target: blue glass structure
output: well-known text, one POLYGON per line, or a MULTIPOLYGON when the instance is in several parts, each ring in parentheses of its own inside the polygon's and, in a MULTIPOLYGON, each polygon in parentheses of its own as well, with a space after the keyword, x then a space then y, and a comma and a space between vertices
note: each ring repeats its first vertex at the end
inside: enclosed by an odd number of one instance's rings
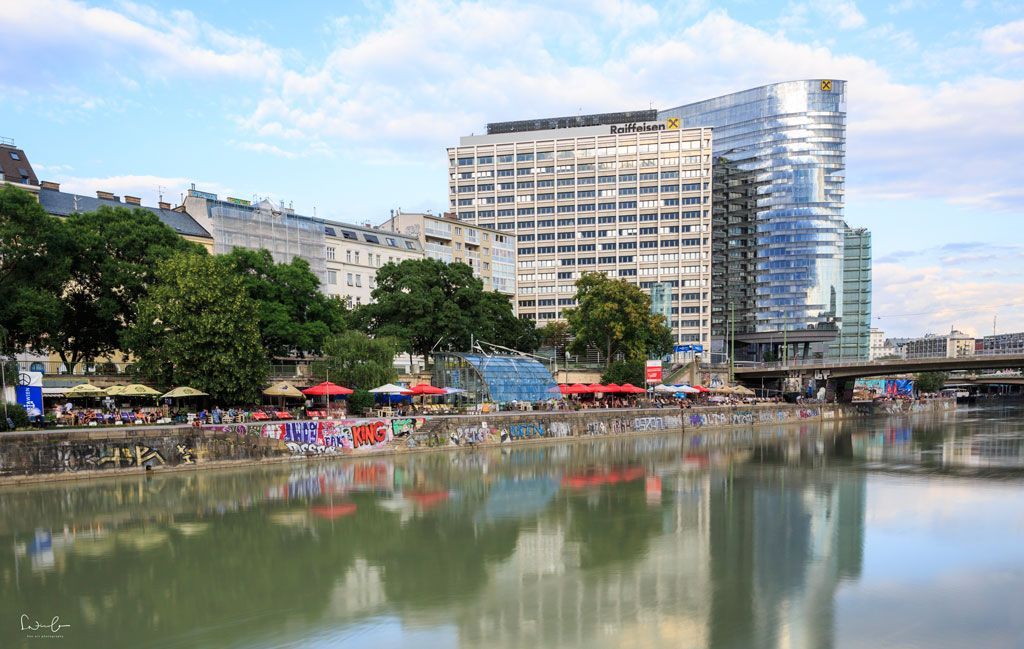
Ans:
POLYGON ((539 362, 528 357, 461 353, 436 354, 432 380, 434 386, 464 389, 469 398, 479 401, 496 403, 521 402, 539 402, 561 398, 561 394, 550 372, 539 362))
POLYGON ((684 127, 714 127, 715 205, 720 210, 712 228, 721 234, 713 247, 712 266, 721 269, 719 290, 712 290, 712 341, 721 344, 731 326, 739 342, 780 344, 786 331, 791 342, 820 345, 835 338, 842 321, 843 306, 845 134, 846 110, 846 81, 815 79, 772 84, 659 112, 659 119, 680 117, 684 127))

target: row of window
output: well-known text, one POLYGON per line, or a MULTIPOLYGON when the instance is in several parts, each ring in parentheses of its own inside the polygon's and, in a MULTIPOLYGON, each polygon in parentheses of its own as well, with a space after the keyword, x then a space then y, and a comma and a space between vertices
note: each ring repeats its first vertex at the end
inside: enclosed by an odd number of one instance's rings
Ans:
MULTIPOLYGON (((594 238, 636 236, 646 236, 664 234, 676 234, 702 231, 700 226, 690 226, 671 226, 635 228, 626 228, 615 230, 592 230, 575 232, 571 231, 554 233, 554 232, 534 234, 527 233, 516 236, 519 242, 541 241, 562 240, 568 240, 578 238, 594 238)), ((707 232, 707 225, 702 229, 707 232)), ((615 244, 610 244, 613 248, 615 244)))
MULTIPOLYGON (((544 246, 537 246, 519 247, 517 251, 519 255, 538 255, 559 253, 590 252, 598 250, 597 244, 580 244, 578 245, 544 246)), ((667 239, 659 241, 640 242, 639 249, 651 249, 677 247, 699 246, 702 239, 694 238, 692 239, 667 239)), ((637 242, 621 242, 617 244, 601 244, 600 251, 619 250, 632 250, 637 249, 637 242)), ((573 259, 562 260, 564 265, 572 265, 573 259)), ((603 261, 599 263, 607 263, 603 261)))
MULTIPOLYGON (((470 156, 450 159, 450 165, 457 166, 496 164, 508 164, 514 162, 562 160, 600 156, 631 155, 701 149, 701 140, 689 140, 687 141, 670 141, 599 147, 557 151, 522 152, 514 154, 480 155, 475 158, 470 156)), ((705 140, 704 147, 710 147, 710 140, 705 140)))
MULTIPOLYGON (((676 252, 656 254, 642 254, 636 257, 642 263, 668 262, 707 259, 708 255, 707 251, 701 252, 676 252)), ((531 259, 527 260, 519 260, 518 265, 519 269, 550 268, 556 266, 556 260, 544 260, 531 259)), ((706 266, 703 270, 707 271, 706 266)), ((561 278, 561 272, 558 277, 561 278)))
MULTIPOLYGON (((349 286, 362 287, 362 282, 363 276, 359 273, 350 273, 346 273, 346 284, 349 286)), ((338 284, 338 272, 333 270, 327 270, 327 284, 333 286, 338 284)), ((370 289, 375 289, 375 277, 372 275, 367 275, 367 284, 370 289)))
MULTIPOLYGON (((567 178, 559 179, 557 183, 553 180, 524 181, 495 183, 485 183, 454 186, 450 186, 450 192, 455 193, 463 193, 486 192, 494 191, 497 186, 497 191, 510 191, 518 189, 550 188, 559 187, 571 187, 579 185, 612 184, 616 183, 616 176, 602 176, 583 178, 567 178)), ((701 187, 701 183, 685 183, 681 185, 661 185, 661 191, 698 191, 701 187)), ((678 180, 680 171, 661 172, 661 180, 678 180)), ((637 174, 618 175, 618 183, 634 182, 637 180, 637 174)), ((658 181, 658 173, 640 174, 640 181, 658 181), (652 178, 643 178, 650 175, 652 178)), ((657 185, 640 187, 641 193, 650 193, 657 191, 657 185)), ((703 182, 703 189, 707 190, 710 184, 703 182)), ((568 194, 568 199, 573 196, 568 194)))
MULTIPOLYGON (((709 196, 702 197, 667 198, 656 200, 606 202, 558 206, 556 211, 555 207, 546 208, 550 211, 540 213, 565 213, 638 209, 646 209, 690 205, 709 204, 709 196)), ((494 197, 484 197, 482 198, 462 198, 452 202, 452 206, 465 207, 477 205, 492 205, 496 203, 494 197)), ((515 215, 529 215, 538 213, 534 210, 545 208, 517 208, 515 215)), ((514 215, 510 212, 503 215, 500 210, 497 216, 514 215)), ((470 212, 460 212, 459 216, 463 219, 462 214, 470 214, 470 212)), ((521 202, 529 202, 532 198, 528 199, 521 202)), ((510 200, 497 202, 511 202, 511 196, 510 200)), ((473 218, 471 215, 464 218, 473 218)))
MULTIPOLYGON (((597 165, 592 164, 570 165, 559 165, 555 167, 556 173, 584 173, 596 171, 609 171, 619 169, 637 169, 637 161, 623 161, 619 163, 613 162, 604 162, 597 165)), ((475 171, 462 171, 450 174, 450 178, 463 180, 467 179, 505 177, 515 175, 509 170, 498 170, 497 175, 495 170, 479 170, 475 171)), ((684 156, 677 158, 665 158, 661 160, 661 167, 695 164, 710 163, 710 156, 684 156)), ((558 178, 558 186, 564 186, 575 184, 594 184, 594 177, 585 177, 577 180, 572 178, 558 178)), ((639 174, 639 181, 649 181, 658 179, 658 172, 645 172, 639 174)), ((661 179, 674 179, 679 178, 679 171, 667 170, 661 172, 661 179)), ((620 182, 631 182, 638 179, 627 180, 620 178, 620 182)), ((648 164, 644 167, 656 167, 660 165, 648 164)), ((549 180, 537 181, 539 182, 550 183, 555 181, 549 180)))
MULTIPOLYGON (((536 174, 582 174, 600 171, 633 170, 641 169, 676 168, 682 165, 708 163, 708 156, 702 161, 698 155, 690 157, 681 157, 621 160, 616 162, 603 162, 596 164, 564 165, 548 165, 533 167, 522 167, 492 170, 463 171, 449 174, 450 179, 466 179, 503 178, 536 174)), ((679 170, 680 177, 694 177, 711 175, 706 165, 703 170, 679 170)))

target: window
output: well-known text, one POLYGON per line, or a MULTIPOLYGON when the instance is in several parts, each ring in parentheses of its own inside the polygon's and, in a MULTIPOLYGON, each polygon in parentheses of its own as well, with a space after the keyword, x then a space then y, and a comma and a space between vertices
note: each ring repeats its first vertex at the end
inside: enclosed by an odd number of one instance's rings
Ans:
POLYGON ((329 260, 335 260, 336 256, 336 249, 333 247, 327 247, 326 252, 326 258, 329 260))
POLYGON ((17 152, 11 151, 10 154, 11 159, 16 161, 20 160, 20 158, 17 152))
POLYGON ((385 239, 388 245, 392 247, 397 247, 397 244, 395 239, 390 237, 385 239))
POLYGON ((498 155, 497 160, 499 164, 504 163, 513 163, 513 155, 509 154, 505 155, 498 155))
POLYGON ((406 241, 406 245, 407 249, 411 250, 415 250, 415 245, 414 243, 410 241, 406 241))
POLYGON ((356 274, 355 277, 355 286, 360 287, 362 286, 361 281, 362 277, 361 274, 356 274))
POLYGON ((474 157, 466 157, 464 158, 458 158, 458 166, 472 165, 474 161, 474 157))
POLYGON ((342 230, 343 239, 344 238, 349 240, 358 241, 358 237, 354 231, 342 230))
POLYGON ((533 153, 520 153, 516 155, 516 162, 531 161, 535 158, 533 153))
POLYGON ((516 186, 521 189, 530 189, 534 187, 534 181, 519 181, 516 186))
POLYGON ((350 250, 346 250, 346 263, 351 263, 352 261, 352 251, 350 250))
POLYGON ((514 170, 512 169, 500 169, 497 173, 497 177, 510 177, 515 175, 514 170))
POLYGON ((545 188, 554 187, 554 181, 549 179, 547 180, 537 180, 537 188, 545 188))
POLYGON ((353 274, 354 273, 347 273, 347 285, 349 286, 353 286, 354 281, 353 274))
POLYGON ((477 164, 492 164, 494 160, 493 156, 480 156, 477 160, 477 164))
POLYGON ((380 241, 377 235, 367 234, 364 233, 364 238, 367 242, 379 245, 380 241))
POLYGON ((330 269, 327 273, 327 283, 330 285, 337 285, 337 272, 330 269))

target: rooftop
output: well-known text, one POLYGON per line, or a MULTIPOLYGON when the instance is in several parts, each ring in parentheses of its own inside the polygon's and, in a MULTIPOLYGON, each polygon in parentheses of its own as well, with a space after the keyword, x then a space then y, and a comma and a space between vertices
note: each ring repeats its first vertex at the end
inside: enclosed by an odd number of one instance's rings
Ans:
POLYGON ((39 202, 49 214, 63 217, 74 213, 94 211, 102 206, 142 209, 152 212, 166 225, 172 228, 181 235, 208 238, 213 237, 188 214, 163 207, 154 207, 122 202, 119 198, 110 194, 111 198, 100 198, 64 192, 44 186, 39 193, 39 202))

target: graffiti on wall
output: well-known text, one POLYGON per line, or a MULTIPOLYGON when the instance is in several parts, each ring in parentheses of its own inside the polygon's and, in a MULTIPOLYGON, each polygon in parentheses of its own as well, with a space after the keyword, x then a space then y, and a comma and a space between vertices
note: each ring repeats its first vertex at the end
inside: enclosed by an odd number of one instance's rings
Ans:
MULTIPOLYGON (((167 463, 163 455, 159 450, 144 444, 122 445, 64 444, 56 449, 58 470, 65 471, 93 470, 97 469, 159 466, 167 463)), ((175 463, 191 463, 191 455, 188 462, 181 462, 180 455, 175 463)))
POLYGON ((391 421, 384 419, 347 419, 341 420, 302 421, 280 422, 250 427, 252 432, 258 432, 260 437, 282 441, 293 454, 330 454, 345 450, 363 450, 383 447, 394 438, 396 426, 404 435, 416 429, 418 420, 422 426, 422 419, 398 419, 391 421))

